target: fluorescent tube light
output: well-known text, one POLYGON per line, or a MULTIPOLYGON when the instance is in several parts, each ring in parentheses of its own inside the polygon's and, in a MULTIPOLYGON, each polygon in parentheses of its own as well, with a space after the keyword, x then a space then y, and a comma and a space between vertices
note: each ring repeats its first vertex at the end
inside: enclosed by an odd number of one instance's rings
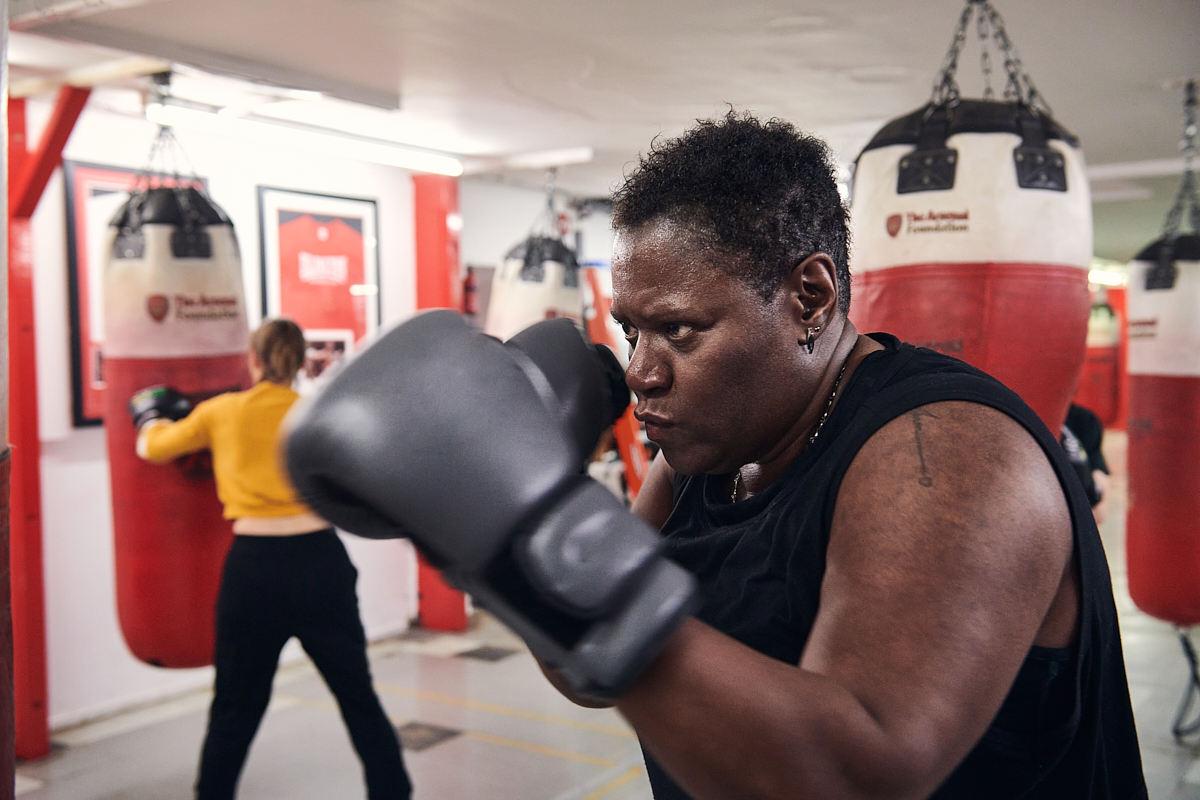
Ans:
POLYGON ((503 159, 505 166, 516 168, 548 168, 573 164, 589 163, 593 158, 594 154, 592 148, 588 146, 580 146, 554 150, 550 150, 511 155, 503 159))
POLYGON ((1125 284, 1125 276, 1115 272, 1111 272, 1106 270, 1093 269, 1089 271, 1088 278, 1089 282, 1095 284, 1109 286, 1120 286, 1125 284))
POLYGON ((268 144, 289 146, 313 152, 394 166, 417 171, 453 176, 461 175, 463 171, 462 163, 454 157, 399 146, 373 142, 235 117, 225 116, 182 106, 151 103, 145 109, 146 119, 157 124, 194 130, 268 144))

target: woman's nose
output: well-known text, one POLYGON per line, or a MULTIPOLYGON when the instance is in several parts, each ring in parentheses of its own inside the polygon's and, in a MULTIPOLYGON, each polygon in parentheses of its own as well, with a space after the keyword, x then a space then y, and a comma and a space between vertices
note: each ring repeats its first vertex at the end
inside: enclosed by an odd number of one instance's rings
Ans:
POLYGON ((626 374, 626 382, 630 389, 640 398, 652 395, 669 387, 670 382, 669 371, 661 358, 656 357, 648 343, 643 341, 636 346, 631 354, 626 374))

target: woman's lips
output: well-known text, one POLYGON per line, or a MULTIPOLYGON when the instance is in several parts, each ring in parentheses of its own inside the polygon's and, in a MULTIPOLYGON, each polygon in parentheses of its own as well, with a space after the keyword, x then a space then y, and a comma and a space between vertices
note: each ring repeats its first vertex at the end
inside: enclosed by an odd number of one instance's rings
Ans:
POLYGON ((669 428, 673 427, 673 423, 665 418, 650 414, 636 415, 638 419, 644 423, 646 434, 649 439, 657 441, 669 428))

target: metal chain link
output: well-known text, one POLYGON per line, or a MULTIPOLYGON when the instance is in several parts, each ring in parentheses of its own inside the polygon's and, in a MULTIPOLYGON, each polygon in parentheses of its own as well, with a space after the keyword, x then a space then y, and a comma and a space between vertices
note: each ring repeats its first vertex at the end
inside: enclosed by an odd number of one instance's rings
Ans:
POLYGON ((1052 116, 1052 111, 1042 95, 1037 90, 1030 76, 1024 69, 1015 47, 1009 38, 1003 20, 998 11, 985 0, 981 8, 989 14, 993 33, 993 37, 999 50, 1004 56, 1004 65, 1008 78, 1005 91, 1005 99, 1014 102, 1023 102, 1033 109, 1041 111, 1047 116, 1052 116))
POLYGON ((965 44, 967 27, 975 4, 978 0, 968 0, 956 27, 950 48, 945 57, 941 68, 935 78, 932 91, 931 102, 936 106, 944 106, 953 104, 960 98, 960 92, 956 79, 959 56, 965 44))
POLYGON ((1164 238, 1172 241, 1178 237, 1182 225, 1185 209, 1190 211, 1189 216, 1194 233, 1200 234, 1200 190, 1198 190, 1194 164, 1197 148, 1197 109, 1198 103, 1196 82, 1193 78, 1186 84, 1183 112, 1184 121, 1183 136, 1180 142, 1180 148, 1183 152, 1184 168, 1183 178, 1178 195, 1164 222, 1164 238))
POLYGON ((992 70, 991 59, 988 47, 988 40, 989 36, 987 15, 981 13, 977 17, 977 33, 981 48, 980 57, 980 64, 984 82, 983 100, 994 100, 994 93, 991 83, 992 70))
POLYGON ((957 79, 958 62, 965 43, 971 16, 978 7, 977 32, 981 46, 981 68, 984 78, 984 99, 994 99, 994 93, 991 85, 992 63, 987 41, 989 29, 997 51, 1002 55, 1007 80, 1003 98, 1009 102, 1021 103, 1048 116, 1053 115, 1049 105, 1038 91, 1024 68, 1008 35, 1002 18, 988 0, 968 0, 957 24, 951 44, 933 84, 930 103, 939 107, 953 105, 960 99, 960 90, 957 79))

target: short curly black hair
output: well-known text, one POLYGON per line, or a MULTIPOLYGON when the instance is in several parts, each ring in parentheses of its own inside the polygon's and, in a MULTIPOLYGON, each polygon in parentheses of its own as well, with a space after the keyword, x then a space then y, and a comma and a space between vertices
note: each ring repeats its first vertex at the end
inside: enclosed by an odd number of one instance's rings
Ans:
POLYGON ((736 257, 741 267, 737 275, 766 300, 771 297, 796 265, 813 253, 825 252, 834 262, 839 289, 838 309, 847 314, 850 298, 848 213, 838 190, 834 160, 825 142, 801 132, 788 121, 773 118, 764 123, 751 114, 731 109, 723 118, 702 121, 679 137, 655 142, 614 195, 613 228, 628 229, 662 218, 696 227, 702 235, 715 236, 715 244, 736 257))

